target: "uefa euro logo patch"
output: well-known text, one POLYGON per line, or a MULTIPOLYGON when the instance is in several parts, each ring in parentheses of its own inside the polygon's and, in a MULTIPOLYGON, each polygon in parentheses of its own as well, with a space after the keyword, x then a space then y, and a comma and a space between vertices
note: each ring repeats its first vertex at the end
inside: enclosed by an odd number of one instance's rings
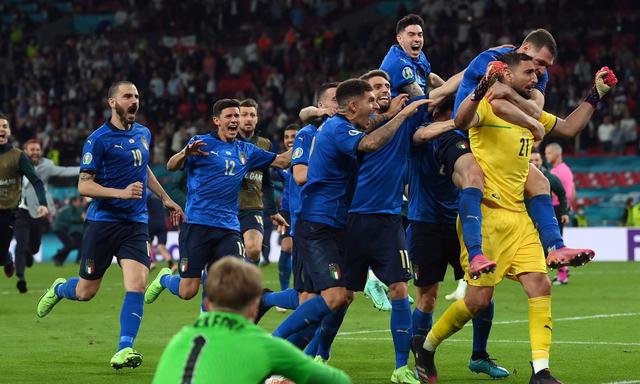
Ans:
POLYGON ((407 66, 403 68, 402 73, 403 78, 408 79, 410 79, 414 77, 413 69, 411 67, 407 66))
POLYGON ((296 148, 294 152, 293 151, 292 159, 297 159, 301 157, 303 153, 303 149, 301 148, 296 148))
POLYGON ((88 152, 84 154, 83 159, 83 164, 85 165, 89 165, 92 161, 92 153, 90 152, 88 152))

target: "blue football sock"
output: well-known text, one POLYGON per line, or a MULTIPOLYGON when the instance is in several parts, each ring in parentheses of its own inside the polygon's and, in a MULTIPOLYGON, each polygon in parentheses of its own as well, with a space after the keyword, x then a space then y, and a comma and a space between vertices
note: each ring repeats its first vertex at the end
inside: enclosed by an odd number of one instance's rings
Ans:
POLYGON ((429 331, 432 327, 432 319, 433 315, 432 312, 423 312, 416 307, 413 313, 412 319, 413 335, 426 336, 429 331))
POLYGON ((298 332, 308 326, 316 323, 320 323, 325 316, 331 312, 324 299, 322 296, 318 295, 302 304, 273 332, 273 336, 284 338, 286 338, 293 334, 298 332))
POLYGON ((141 324, 143 313, 144 294, 137 292, 126 292, 122 306, 120 317, 120 324, 121 328, 120 333, 120 340, 118 346, 118 351, 132 346, 141 324))
POLYGON ((407 365, 408 361, 411 342, 412 320, 410 303, 406 297, 402 299, 391 300, 391 308, 390 328, 392 335, 394 345, 396 360, 396 369, 401 367, 407 365))
POLYGON ((538 195, 529 200, 529 213, 534 223, 537 227, 540 235, 541 242, 545 251, 555 247, 557 249, 565 247, 556 216, 552 204, 551 195, 538 195))
POLYGON ((177 296, 179 296, 179 292, 180 282, 181 279, 179 275, 165 275, 161 277, 160 283, 161 285, 166 288, 173 294, 177 296))
POLYGON ((317 327, 317 323, 316 325, 307 327, 301 331, 294 334, 288 337, 287 340, 288 341, 303 351, 307 347, 313 338, 316 333, 317 327))
POLYGON ((484 356, 487 352, 487 344, 492 325, 492 322, 494 314, 494 302, 492 300, 487 308, 473 318, 473 351, 474 355, 478 354, 484 356))
POLYGON ((463 239, 469 255, 469 263, 477 255, 482 253, 482 233, 481 231, 482 221, 481 202, 483 194, 481 190, 476 188, 463 188, 460 194, 459 207, 459 215, 462 226, 463 239))
POLYGON ((263 304, 269 307, 277 306, 282 308, 291 309, 297 309, 299 302, 299 293, 294 289, 290 288, 279 292, 271 292, 263 294, 263 304))
POLYGON ((55 293, 58 297, 65 298, 71 300, 78 300, 76 294, 76 288, 80 278, 75 277, 68 279, 66 283, 58 284, 55 288, 55 293))
POLYGON ((320 331, 319 324, 316 324, 314 334, 305 351, 305 354, 312 357, 315 357, 318 351, 318 342, 320 335, 320 331))
POLYGON ((279 274, 279 279, 281 291, 285 290, 289 287, 290 279, 292 268, 292 260, 291 253, 287 252, 281 251, 279 260, 278 264, 279 274))
POLYGON ((331 346, 344 319, 347 309, 347 307, 334 310, 325 317, 320 324, 320 331, 318 341, 317 355, 321 356, 325 360, 329 360, 330 356, 331 346))

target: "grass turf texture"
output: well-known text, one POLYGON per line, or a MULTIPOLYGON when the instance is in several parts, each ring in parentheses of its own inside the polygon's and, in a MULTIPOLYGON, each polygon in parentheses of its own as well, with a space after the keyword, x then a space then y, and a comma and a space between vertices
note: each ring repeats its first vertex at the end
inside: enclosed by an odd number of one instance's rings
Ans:
MULTIPOLYGON (((0 365, 0 382, 13 383, 146 383, 151 382, 158 359, 170 337, 183 325, 192 323, 198 314, 200 300, 182 301, 165 291, 154 304, 145 306, 141 330, 134 347, 144 355, 143 365, 135 370, 127 369, 116 371, 109 366, 109 360, 115 352, 119 335, 119 315, 123 294, 121 272, 115 264, 108 271, 97 297, 88 303, 60 302, 45 319, 37 319, 35 313, 37 299, 56 277, 77 276, 78 268, 75 264, 56 269, 50 264, 38 264, 27 271, 29 293, 20 295, 15 287, 16 280, 0 277, 0 321, 3 331, 0 365)), ((619 381, 640 383, 640 316, 640 263, 594 263, 585 267, 571 269, 570 285, 553 287, 554 343, 552 349, 551 366, 553 374, 565 383, 607 383, 619 381)), ((330 363, 346 371, 356 383, 387 383, 394 366, 394 353, 388 328, 389 314, 372 309, 371 301, 358 294, 335 341, 330 363)), ((526 299, 519 285, 511 281, 504 281, 497 289, 495 319, 488 350, 499 363, 513 373, 505 382, 514 383, 528 383, 530 373, 526 299)), ((489 380, 487 376, 471 373, 467 368, 472 336, 471 327, 466 327, 439 348, 436 359, 442 383, 480 383, 489 380)), ((286 315, 271 310, 260 324, 271 332, 286 315)), ((440 291, 441 296, 436 313, 436 319, 447 306, 444 296, 456 286, 449 276, 440 291)), ((267 286, 277 290, 277 266, 273 265, 263 269, 267 286)))

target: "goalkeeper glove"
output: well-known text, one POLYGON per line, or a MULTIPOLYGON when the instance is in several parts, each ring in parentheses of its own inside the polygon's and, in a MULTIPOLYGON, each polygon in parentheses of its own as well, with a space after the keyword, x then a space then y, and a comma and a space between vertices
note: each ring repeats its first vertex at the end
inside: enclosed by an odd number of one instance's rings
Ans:
POLYGON ((611 70, 606 66, 599 69, 596 73, 593 85, 588 95, 586 96, 585 101, 591 104, 595 109, 602 98, 608 94, 613 87, 617 84, 618 80, 613 70, 611 70))
POLYGON ((486 72, 480 81, 472 94, 471 99, 473 101, 478 101, 482 99, 485 95, 488 90, 494 83, 502 78, 506 69, 507 69, 507 65, 500 61, 493 61, 488 63, 486 72))

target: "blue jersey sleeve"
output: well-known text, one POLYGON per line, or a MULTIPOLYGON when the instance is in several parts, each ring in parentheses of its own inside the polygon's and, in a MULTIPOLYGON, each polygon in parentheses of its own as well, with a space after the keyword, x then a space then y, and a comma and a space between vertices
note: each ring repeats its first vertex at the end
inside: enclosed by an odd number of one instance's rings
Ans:
POLYGON ((295 139, 293 144, 291 165, 302 164, 307 165, 309 161, 310 150, 311 146, 311 142, 314 138, 310 135, 302 134, 298 134, 295 139))
POLYGON ((484 51, 471 61, 465 71, 464 78, 473 79, 476 85, 484 75, 486 71, 488 63, 495 60, 495 55, 490 51, 484 51))
POLYGON ((403 87, 416 81, 416 75, 413 66, 400 58, 396 58, 396 60, 383 62, 381 68, 389 74, 390 78, 390 83, 392 84, 392 88, 400 90, 403 87))
POLYGON ((252 144, 247 143, 246 148, 247 154, 247 158, 249 169, 253 170, 257 169, 261 169, 269 165, 275 160, 276 154, 272 152, 266 151, 252 144))
POLYGON ((545 71, 545 73, 541 76, 539 77, 538 82, 536 86, 536 90, 537 88, 543 95, 545 94, 546 86, 548 82, 549 76, 547 71, 545 71))
POLYGON ((96 137, 90 137, 84 142, 82 160, 80 166, 80 172, 95 173, 102 164, 102 159, 104 147, 101 141, 96 137))
POLYGON ((355 159, 357 158, 357 148, 360 141, 365 135, 362 131, 355 129, 353 126, 345 124, 341 124, 335 131, 332 138, 338 150, 339 151, 355 159))

